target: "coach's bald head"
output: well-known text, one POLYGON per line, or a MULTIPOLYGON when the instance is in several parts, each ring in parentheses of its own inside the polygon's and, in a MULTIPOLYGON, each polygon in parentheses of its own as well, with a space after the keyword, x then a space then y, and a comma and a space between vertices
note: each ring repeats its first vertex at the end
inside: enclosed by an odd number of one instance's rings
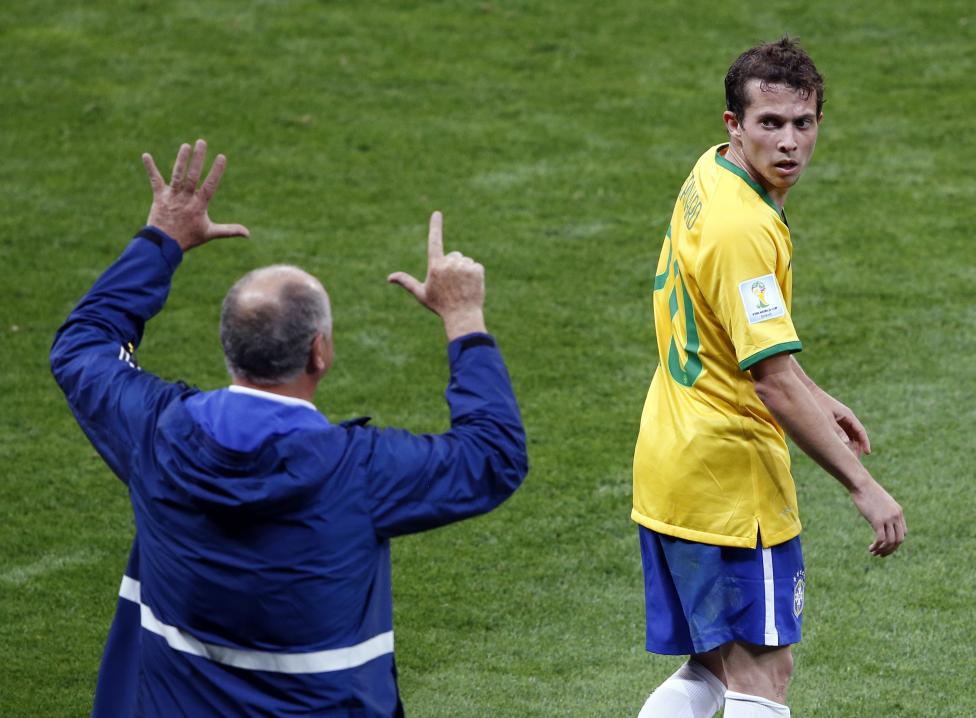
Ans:
POLYGON ((332 362, 331 313, 327 292, 316 278, 297 267, 286 265, 273 265, 250 272, 233 285, 224 299, 221 315, 220 332, 227 367, 235 380, 260 387, 281 386, 297 380, 311 380, 315 384, 328 370, 332 362))

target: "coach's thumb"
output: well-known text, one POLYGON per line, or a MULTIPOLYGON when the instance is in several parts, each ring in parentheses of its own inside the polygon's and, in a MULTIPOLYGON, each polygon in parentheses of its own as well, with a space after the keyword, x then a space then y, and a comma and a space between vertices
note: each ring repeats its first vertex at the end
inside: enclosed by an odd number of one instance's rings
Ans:
POLYGON ((250 234, 249 229, 243 225, 239 224, 211 224, 207 232, 208 238, 214 238, 241 237, 249 238, 250 234))
POLYGON ((388 276, 387 281, 390 283, 399 285, 412 294, 419 301, 424 302, 425 290, 424 285, 411 275, 405 272, 394 272, 388 276))

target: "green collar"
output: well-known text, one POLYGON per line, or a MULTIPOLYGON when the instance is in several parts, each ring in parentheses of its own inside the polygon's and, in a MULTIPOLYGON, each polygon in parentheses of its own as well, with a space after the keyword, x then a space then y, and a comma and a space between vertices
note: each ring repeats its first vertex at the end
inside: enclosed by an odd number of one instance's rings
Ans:
POLYGON ((721 149, 728 147, 728 143, 720 146, 716 149, 715 158, 717 164, 741 178, 751 188, 755 191, 766 204, 776 211, 778 215, 784 223, 787 223, 786 218, 785 211, 780 209, 760 184, 754 181, 744 169, 735 164, 730 161, 720 153, 721 149))

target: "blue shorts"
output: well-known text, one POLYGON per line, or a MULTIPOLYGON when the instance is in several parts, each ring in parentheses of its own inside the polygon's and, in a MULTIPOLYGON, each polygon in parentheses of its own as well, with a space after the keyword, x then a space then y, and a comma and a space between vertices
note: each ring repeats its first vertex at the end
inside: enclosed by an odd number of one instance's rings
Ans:
POLYGON ((805 587, 805 573, 799 536, 771 548, 734 548, 697 543, 661 534, 639 525, 639 533, 645 584, 646 628, 646 649, 658 654, 681 655, 705 652, 731 641, 770 646, 789 645, 800 641, 805 587))

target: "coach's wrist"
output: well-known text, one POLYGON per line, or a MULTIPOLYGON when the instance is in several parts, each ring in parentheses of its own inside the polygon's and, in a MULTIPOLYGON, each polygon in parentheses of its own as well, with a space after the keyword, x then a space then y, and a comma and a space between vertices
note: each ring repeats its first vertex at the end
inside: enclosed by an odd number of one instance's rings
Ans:
POLYGON ((471 333, 487 333, 483 312, 480 308, 449 313, 442 317, 448 341, 452 341, 457 338, 471 333))

